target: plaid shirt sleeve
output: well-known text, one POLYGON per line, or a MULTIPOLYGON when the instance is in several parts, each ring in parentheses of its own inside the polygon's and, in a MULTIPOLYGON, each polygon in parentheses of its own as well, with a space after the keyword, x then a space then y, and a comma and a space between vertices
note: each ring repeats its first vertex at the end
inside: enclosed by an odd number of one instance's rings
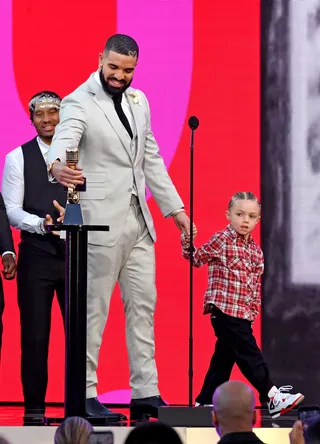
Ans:
POLYGON ((255 319, 258 315, 260 310, 261 302, 261 280, 264 269, 264 265, 263 254, 261 250, 260 251, 260 258, 261 262, 257 265, 256 269, 256 273, 259 275, 258 278, 258 282, 256 288, 256 289, 253 295, 252 305, 252 309, 255 319))
MULTIPOLYGON (((224 243, 224 238, 218 234, 213 235, 210 240, 199 248, 194 248, 193 257, 193 265, 196 267, 200 267, 220 256, 224 243)), ((181 235, 182 255, 183 257, 188 260, 190 259, 190 245, 184 234, 181 235)))

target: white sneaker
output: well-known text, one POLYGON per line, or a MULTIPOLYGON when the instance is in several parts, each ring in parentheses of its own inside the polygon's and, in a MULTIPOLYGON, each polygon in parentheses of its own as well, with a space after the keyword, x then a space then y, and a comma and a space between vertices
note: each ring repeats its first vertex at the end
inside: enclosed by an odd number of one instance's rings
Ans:
POLYGON ((270 390, 268 394, 269 400, 268 404, 269 412, 272 418, 276 418, 288 412, 303 401, 305 396, 300 393, 294 394, 287 393, 294 388, 289 385, 287 386, 283 386, 278 389, 277 387, 273 386, 270 390))
POLYGON ((203 404, 196 402, 195 405, 195 407, 213 407, 213 405, 211 404, 203 404))

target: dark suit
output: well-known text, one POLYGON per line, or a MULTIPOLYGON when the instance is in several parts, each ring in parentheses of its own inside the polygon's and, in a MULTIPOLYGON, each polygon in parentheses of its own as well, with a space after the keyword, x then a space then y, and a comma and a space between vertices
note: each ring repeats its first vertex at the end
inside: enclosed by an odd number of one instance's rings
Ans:
MULTIPOLYGON (((12 235, 3 199, 1 192, 0 195, 0 252, 1 256, 6 251, 14 252, 14 247, 12 235)), ((2 345, 2 338, 3 328, 2 317, 4 309, 4 296, 2 280, 0 274, 0 352, 2 345)))
POLYGON ((263 442, 252 432, 236 432, 232 433, 225 434, 218 443, 219 444, 238 444, 236 443, 243 444, 263 444, 263 442))

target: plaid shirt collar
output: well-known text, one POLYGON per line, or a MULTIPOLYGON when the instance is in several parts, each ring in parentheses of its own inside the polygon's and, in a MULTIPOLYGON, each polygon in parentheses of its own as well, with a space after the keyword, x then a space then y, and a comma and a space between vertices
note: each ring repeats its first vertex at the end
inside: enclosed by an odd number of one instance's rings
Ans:
POLYGON ((253 243, 254 241, 250 233, 249 236, 247 240, 245 240, 243 236, 238 233, 231 225, 232 224, 229 224, 226 229, 227 234, 230 238, 234 240, 239 239, 240 239, 249 243, 253 243))

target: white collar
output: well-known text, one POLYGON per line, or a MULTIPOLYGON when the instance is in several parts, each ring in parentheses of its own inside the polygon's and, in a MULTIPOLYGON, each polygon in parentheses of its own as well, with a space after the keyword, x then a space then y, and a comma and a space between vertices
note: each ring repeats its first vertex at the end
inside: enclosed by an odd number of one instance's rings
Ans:
POLYGON ((99 70, 97 70, 94 74, 93 76, 96 82, 102 87, 102 86, 99 74, 99 70))
POLYGON ((50 145, 49 145, 42 141, 40 137, 38 135, 37 137, 37 141, 40 149, 43 154, 47 154, 50 148, 50 145))

